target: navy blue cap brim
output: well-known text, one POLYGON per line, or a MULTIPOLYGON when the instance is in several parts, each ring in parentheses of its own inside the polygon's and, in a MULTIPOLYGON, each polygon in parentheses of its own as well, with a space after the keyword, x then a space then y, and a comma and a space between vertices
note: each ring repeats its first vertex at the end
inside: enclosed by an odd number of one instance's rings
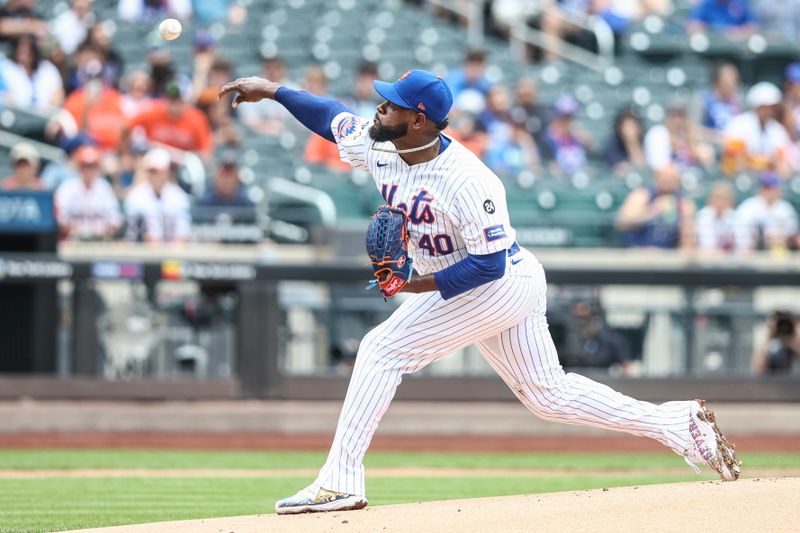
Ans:
POLYGON ((388 101, 403 108, 413 109, 411 105, 402 98, 392 83, 376 80, 373 83, 374 88, 379 95, 388 101))

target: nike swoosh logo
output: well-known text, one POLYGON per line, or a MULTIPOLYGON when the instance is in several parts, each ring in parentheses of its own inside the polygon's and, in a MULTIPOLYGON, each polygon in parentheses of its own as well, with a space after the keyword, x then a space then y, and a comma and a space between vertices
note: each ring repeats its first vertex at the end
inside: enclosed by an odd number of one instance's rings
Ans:
POLYGON ((380 169, 380 167, 384 167, 388 165, 390 163, 382 163, 378 162, 377 165, 380 169))
POLYGON ((515 265, 522 261, 525 258, 520 258, 516 260, 511 259, 513 260, 511 262, 513 266, 514 265, 515 265))

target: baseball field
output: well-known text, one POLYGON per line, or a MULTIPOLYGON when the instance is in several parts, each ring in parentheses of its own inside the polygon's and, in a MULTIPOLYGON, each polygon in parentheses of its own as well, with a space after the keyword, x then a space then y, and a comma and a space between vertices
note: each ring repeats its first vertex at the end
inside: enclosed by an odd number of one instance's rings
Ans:
POLYGON ((320 451, 263 451, 131 449, 0 449, 0 532, 57 531, 139 524, 119 531, 237 531, 478 531, 491 527, 493 531, 567 531, 582 523, 580 530, 614 530, 614 520, 641 520, 642 531, 682 530, 684 521, 710 520, 711 530, 742 526, 741 520, 777 520, 785 526, 799 523, 800 454, 791 450, 743 453, 744 479, 734 483, 708 482, 717 478, 706 471, 698 477, 677 456, 667 453, 491 453, 374 451, 367 455, 369 508, 365 511, 298 517, 271 516, 275 500, 297 491, 312 480, 325 455, 320 451), (659 515, 669 511, 675 520, 647 528, 648 514, 659 515), (528 495, 488 501, 481 498, 528 495))

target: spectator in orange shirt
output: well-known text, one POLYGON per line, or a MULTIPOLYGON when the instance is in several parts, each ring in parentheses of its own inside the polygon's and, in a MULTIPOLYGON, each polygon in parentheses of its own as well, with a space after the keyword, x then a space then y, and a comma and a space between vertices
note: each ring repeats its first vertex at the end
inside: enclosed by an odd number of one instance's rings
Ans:
POLYGON ((127 130, 123 132, 124 151, 127 147, 133 129, 141 128, 151 143, 158 143, 184 151, 196 152, 206 163, 210 163, 213 152, 213 139, 211 129, 207 118, 201 111, 187 104, 184 100, 180 89, 176 83, 169 83, 166 88, 166 100, 156 101, 145 111, 132 118, 128 124, 127 130))
MULTIPOLYGON (((336 172, 349 172, 351 168, 349 164, 342 162, 340 158, 337 144, 330 142, 318 135, 312 134, 309 138, 305 148, 304 155, 305 160, 309 163, 322 165, 336 172)), ((322 68, 318 66, 311 66, 306 70, 305 81, 305 90, 310 93, 320 96, 327 96, 327 85, 328 81, 322 68)))
POLYGON ((309 139, 304 152, 305 159, 308 163, 322 165, 331 170, 344 173, 351 170, 351 166, 341 161, 337 145, 326 140, 318 135, 314 134, 309 139))
POLYGON ((126 118, 123 110, 121 94, 115 89, 102 81, 102 65, 98 60, 88 65, 88 71, 92 76, 84 86, 72 92, 65 102, 65 108, 74 118, 80 130, 87 132, 99 145, 103 150, 114 150, 118 147, 120 139, 120 124, 124 124, 126 118))
MULTIPOLYGON (((196 104, 200 107, 207 106, 219 101, 218 95, 221 88, 226 84, 234 79, 233 73, 234 69, 234 64, 223 58, 217 58, 211 66, 205 80, 205 84, 196 91, 196 104)), ((229 104, 226 99, 222 99, 224 103, 229 104)))
POLYGON ((39 190, 44 190, 42 182, 38 175, 40 158, 38 152, 34 146, 26 142, 20 142, 14 146, 10 152, 10 158, 13 164, 13 170, 12 175, 0 181, 0 190, 12 191, 39 190))
POLYGON ((488 136, 484 127, 477 119, 474 114, 468 112, 462 109, 453 109, 449 116, 450 122, 449 128, 444 132, 455 139, 480 158, 484 157, 489 141, 488 136))

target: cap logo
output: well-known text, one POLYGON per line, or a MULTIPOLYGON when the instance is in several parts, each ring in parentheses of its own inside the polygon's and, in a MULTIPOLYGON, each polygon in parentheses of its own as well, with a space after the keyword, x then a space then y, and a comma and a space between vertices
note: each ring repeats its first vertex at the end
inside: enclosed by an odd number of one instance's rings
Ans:
POLYGON ((411 75, 411 70, 408 70, 397 80, 400 81, 405 79, 411 75))
POLYGON ((420 102, 417 107, 419 109, 423 111, 427 110, 422 102, 420 102))

